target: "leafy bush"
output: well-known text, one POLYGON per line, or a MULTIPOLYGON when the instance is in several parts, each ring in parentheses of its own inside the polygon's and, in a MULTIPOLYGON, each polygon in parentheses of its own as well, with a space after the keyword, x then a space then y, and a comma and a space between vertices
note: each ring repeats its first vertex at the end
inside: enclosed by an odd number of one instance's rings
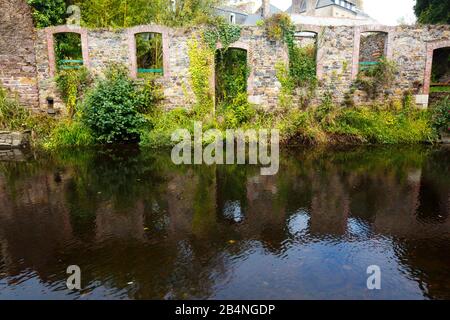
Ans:
POLYGON ((236 129, 248 122, 254 117, 256 113, 254 108, 248 101, 247 93, 239 93, 233 100, 230 105, 225 105, 221 107, 224 116, 225 124, 226 128, 231 128, 236 129))
POLYGON ((27 2, 33 9, 33 17, 36 27, 41 28, 49 27, 50 26, 59 25, 64 23, 64 19, 66 12, 66 5, 65 0, 27 0, 27 2))
POLYGON ((450 97, 445 97, 445 98, 432 107, 432 124, 433 128, 438 136, 439 136, 444 132, 450 133, 450 97))
POLYGON ((92 90, 88 92, 83 103, 81 119, 92 131, 99 142, 104 143, 135 141, 139 139, 139 129, 145 122, 144 117, 138 112, 143 106, 143 98, 142 93, 134 82, 128 77, 126 68, 114 66, 107 73, 105 79, 100 79, 92 90))

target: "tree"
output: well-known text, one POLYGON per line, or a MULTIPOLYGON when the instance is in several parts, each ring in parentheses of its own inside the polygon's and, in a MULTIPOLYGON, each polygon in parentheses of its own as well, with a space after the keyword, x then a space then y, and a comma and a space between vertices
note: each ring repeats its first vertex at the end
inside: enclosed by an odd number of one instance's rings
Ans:
POLYGON ((221 0, 174 0, 174 3, 170 0, 77 0, 78 4, 82 9, 82 18, 85 24, 90 27, 126 27, 143 24, 154 23, 170 26, 180 26, 193 25, 210 21, 214 16, 214 5, 218 4, 221 0))
POLYGON ((426 24, 450 24, 450 1, 446 0, 417 0, 414 9, 419 22, 426 24))
POLYGON ((63 24, 65 21, 66 5, 65 0, 27 0, 28 4, 33 8, 33 17, 36 27, 43 28, 55 25, 63 24))

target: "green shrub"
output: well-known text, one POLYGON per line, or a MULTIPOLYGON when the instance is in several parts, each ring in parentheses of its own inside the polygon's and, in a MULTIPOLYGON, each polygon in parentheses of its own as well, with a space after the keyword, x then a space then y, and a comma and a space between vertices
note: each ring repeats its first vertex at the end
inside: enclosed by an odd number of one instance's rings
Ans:
POLYGON ((229 105, 220 106, 224 117, 226 128, 231 128, 236 129, 248 122, 255 116, 256 112, 253 106, 248 102, 248 98, 246 93, 241 92, 237 95, 229 105))
POLYGON ((439 101, 436 105, 432 106, 432 125, 435 132, 439 137, 443 132, 450 133, 450 98, 446 96, 443 100, 439 101))
POLYGON ((134 82, 128 77, 126 68, 114 66, 107 73, 105 79, 100 79, 95 86, 87 94, 82 106, 82 110, 81 118, 83 123, 90 128, 98 141, 102 143, 111 143, 118 142, 135 141, 139 139, 139 129, 145 122, 143 115, 138 112, 142 107, 143 100, 142 93, 134 82))

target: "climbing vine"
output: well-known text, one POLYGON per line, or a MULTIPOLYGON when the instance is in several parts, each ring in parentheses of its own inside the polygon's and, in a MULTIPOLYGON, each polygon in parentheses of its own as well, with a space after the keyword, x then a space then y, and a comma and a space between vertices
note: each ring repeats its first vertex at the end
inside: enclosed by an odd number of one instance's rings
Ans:
POLYGON ((188 53, 190 61, 189 67, 190 79, 192 90, 196 98, 195 115, 200 117, 211 113, 214 105, 213 98, 213 90, 211 86, 210 80, 212 76, 212 71, 214 55, 213 51, 203 42, 197 39, 191 39, 188 45, 189 49, 188 53))
POLYGON ((317 84, 316 69, 316 50, 315 46, 300 47, 295 42, 295 26, 288 15, 284 13, 273 15, 273 16, 266 20, 265 24, 268 37, 275 41, 282 41, 287 45, 289 60, 289 79, 284 79, 283 82, 287 84, 287 81, 292 82, 292 86, 296 88, 302 88, 315 89, 317 84))
POLYGON ((62 98, 66 105, 68 112, 69 117, 72 118, 75 114, 77 110, 76 109, 77 104, 81 101, 87 88, 92 84, 92 79, 87 69, 83 67, 83 68, 76 70, 61 70, 56 78, 56 82, 62 98))
POLYGON ((225 50, 233 43, 239 40, 241 36, 241 27, 237 25, 234 25, 223 22, 219 22, 214 25, 210 26, 207 30, 204 31, 203 36, 204 40, 211 49, 211 50, 215 50, 217 48, 217 44, 220 43, 225 50))

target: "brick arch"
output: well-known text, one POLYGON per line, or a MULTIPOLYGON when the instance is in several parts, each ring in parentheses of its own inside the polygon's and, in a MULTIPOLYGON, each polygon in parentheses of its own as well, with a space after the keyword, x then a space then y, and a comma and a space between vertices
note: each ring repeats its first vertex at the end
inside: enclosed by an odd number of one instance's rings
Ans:
POLYGON ((88 69, 90 65, 89 60, 88 44, 87 29, 78 26, 70 25, 60 25, 62 26, 50 27, 46 28, 47 40, 48 51, 49 65, 49 71, 50 77, 54 77, 56 73, 56 60, 54 48, 54 35, 61 33, 73 33, 80 34, 81 38, 82 51, 83 61, 84 66, 88 69))
POLYGON ((320 44, 320 34, 324 31, 323 27, 315 25, 308 25, 304 24, 306 25, 301 25, 296 28, 296 32, 311 32, 316 34, 316 42, 317 40, 316 47, 317 52, 316 55, 316 75, 318 80, 322 79, 323 71, 323 65, 322 60, 324 56, 324 52, 323 48, 320 44))
POLYGON ((145 33, 158 33, 162 35, 163 49, 163 63, 164 73, 163 77, 167 79, 170 77, 169 48, 169 28, 163 26, 155 25, 145 25, 133 27, 128 29, 128 42, 130 62, 130 76, 133 78, 137 78, 137 63, 136 40, 135 38, 136 34, 145 33))
POLYGON ((365 26, 359 26, 355 27, 354 40, 353 54, 352 71, 352 80, 355 80, 357 77, 359 69, 360 46, 361 38, 361 34, 367 32, 378 32, 387 34, 387 38, 385 46, 385 55, 387 59, 392 59, 393 55, 393 48, 394 32, 395 28, 387 26, 379 25, 367 25, 365 26))
POLYGON ((430 90, 431 78, 433 59, 434 50, 444 48, 450 48, 450 40, 444 40, 442 41, 436 41, 427 43, 426 50, 426 64, 425 68, 424 79, 423 94, 429 95, 430 90))
MULTIPOLYGON (((253 95, 254 75, 254 68, 252 68, 253 62, 252 64, 253 58, 253 52, 250 45, 247 43, 242 41, 238 41, 228 46, 228 48, 245 50, 247 53, 247 63, 250 69, 250 73, 247 82, 247 92, 249 96, 253 95)), ((215 87, 215 65, 214 65, 212 81, 212 82, 215 87)), ((216 50, 224 48, 220 42, 217 46, 216 50)))

